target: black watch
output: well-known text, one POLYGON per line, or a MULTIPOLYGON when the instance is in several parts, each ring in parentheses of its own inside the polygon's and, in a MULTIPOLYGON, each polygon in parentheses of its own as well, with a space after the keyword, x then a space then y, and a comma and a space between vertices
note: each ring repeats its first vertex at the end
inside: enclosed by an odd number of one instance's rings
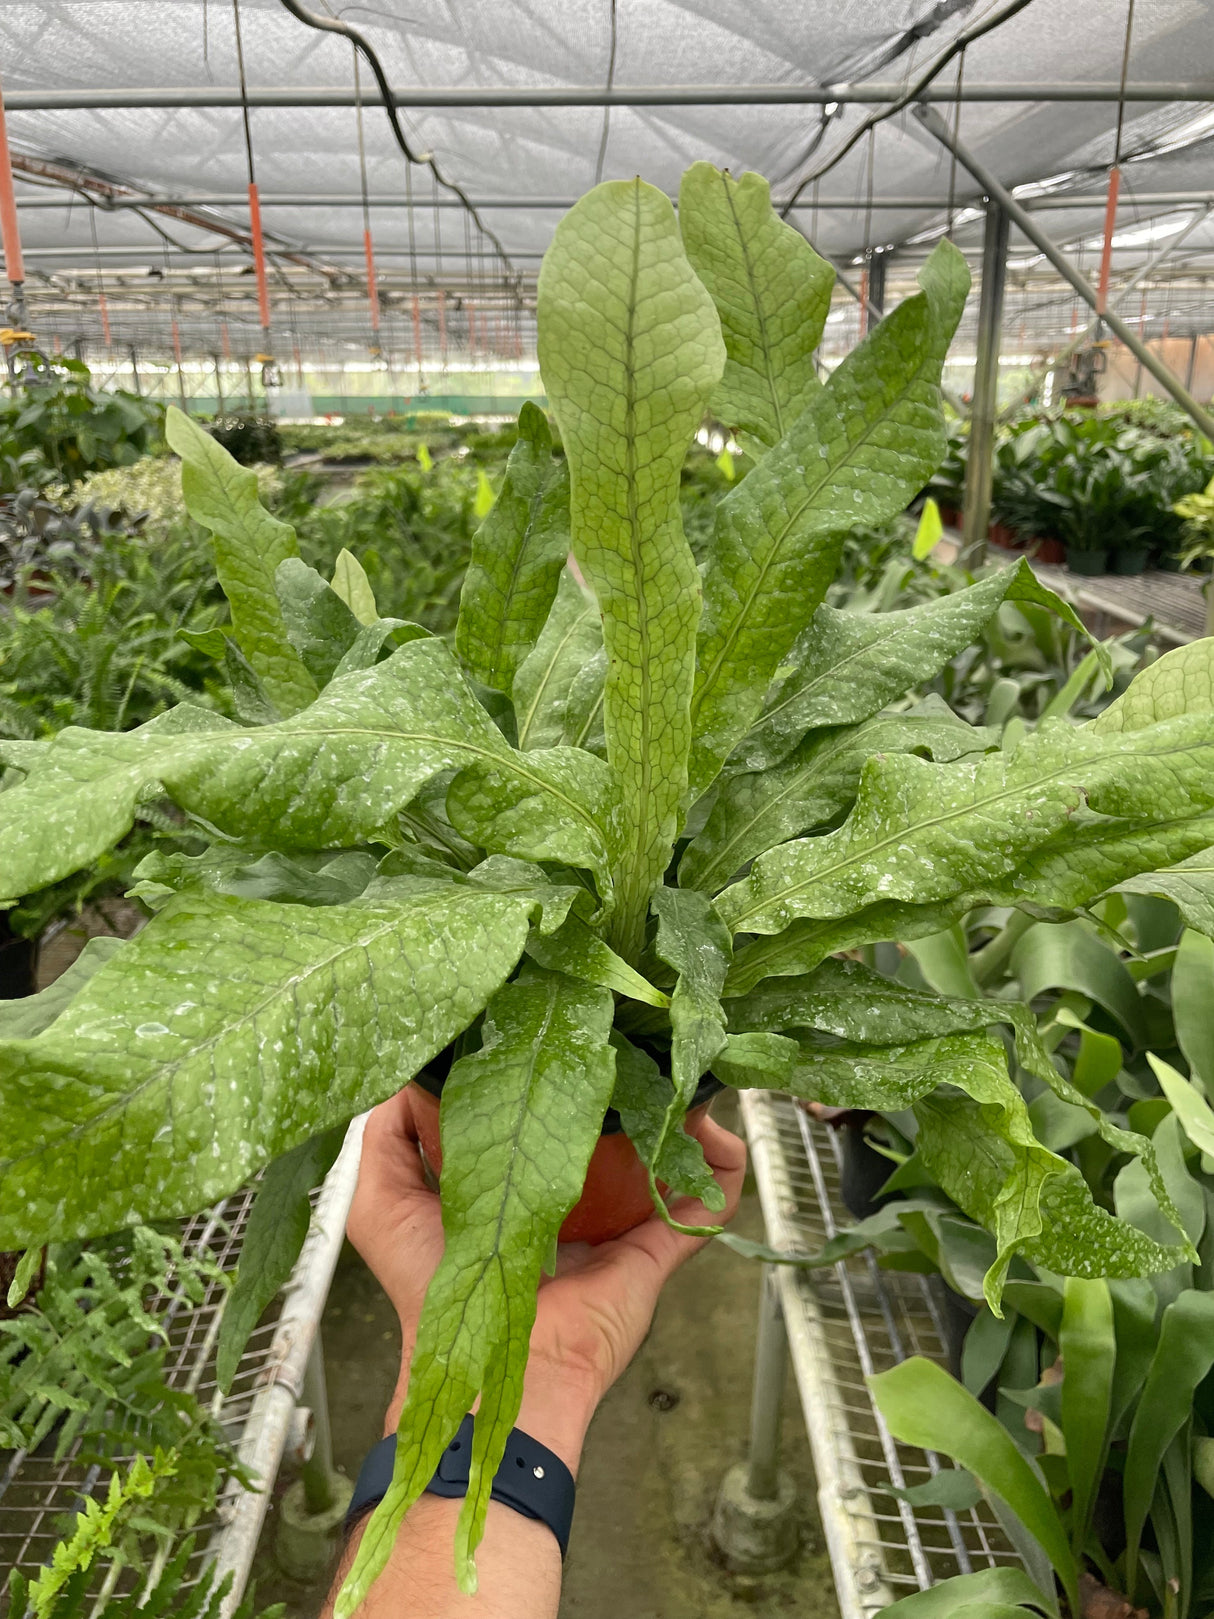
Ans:
MULTIPOLYGON (((567 1552, 575 1501, 575 1482, 570 1471, 555 1453, 518 1429, 512 1429, 492 1486, 491 1499, 549 1527, 557 1539, 563 1559, 567 1552)), ((368 1454, 360 1470, 346 1518, 348 1531, 361 1515, 378 1504, 388 1492, 394 1470, 397 1442, 394 1434, 380 1441, 368 1454)), ((467 1415, 442 1455, 437 1470, 424 1492, 446 1498, 462 1498, 467 1492, 474 1426, 474 1416, 467 1415)))

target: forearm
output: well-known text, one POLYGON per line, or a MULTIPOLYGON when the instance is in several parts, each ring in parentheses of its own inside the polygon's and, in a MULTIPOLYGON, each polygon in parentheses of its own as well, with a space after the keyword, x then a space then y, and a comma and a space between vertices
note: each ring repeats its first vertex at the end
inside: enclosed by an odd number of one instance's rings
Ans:
MULTIPOLYGON (((556 1619, 561 1589, 561 1555, 550 1528, 494 1501, 489 1504, 484 1537, 477 1551, 478 1596, 470 1599, 459 1592, 455 1577, 454 1533, 462 1502, 424 1494, 409 1511, 398 1533, 387 1566, 360 1611, 360 1619, 475 1619, 479 1613, 493 1619, 556 1619)), ((528 1371, 517 1427, 556 1453, 576 1477, 584 1436, 596 1401, 578 1381, 550 1375, 534 1365, 528 1371)), ((396 1432, 407 1379, 407 1363, 385 1418, 385 1433, 396 1432)), ((344 1555, 334 1594, 351 1567, 366 1518, 344 1555)), ((332 1603, 325 1610, 325 1619, 332 1613, 332 1603)))

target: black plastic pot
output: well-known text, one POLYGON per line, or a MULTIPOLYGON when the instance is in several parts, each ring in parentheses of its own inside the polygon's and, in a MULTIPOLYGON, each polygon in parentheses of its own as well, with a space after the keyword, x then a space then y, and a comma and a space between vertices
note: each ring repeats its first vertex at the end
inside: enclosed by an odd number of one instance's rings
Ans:
POLYGON ((1073 574, 1090 577, 1104 575, 1108 570, 1108 552, 1104 549, 1080 550, 1070 546, 1067 553, 1067 569, 1073 574))
POLYGON ((1137 576, 1144 572, 1148 564, 1150 553, 1148 546, 1128 548, 1114 552, 1111 561, 1111 573, 1121 576, 1137 576))
POLYGON ((885 1200, 877 1195, 896 1167, 870 1143, 863 1130, 870 1113, 858 1113, 846 1115, 837 1125, 841 1157, 840 1190, 843 1204, 857 1220, 866 1219, 875 1212, 885 1200))
POLYGON ((0 912, 0 999, 13 999, 33 995, 37 990, 38 939, 23 938, 13 933, 7 912, 0 912))

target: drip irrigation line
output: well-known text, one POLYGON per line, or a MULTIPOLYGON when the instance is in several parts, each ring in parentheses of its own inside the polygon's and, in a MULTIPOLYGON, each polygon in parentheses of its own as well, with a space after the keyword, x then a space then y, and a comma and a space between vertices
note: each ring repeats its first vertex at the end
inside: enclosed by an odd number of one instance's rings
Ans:
MULTIPOLYGON (((1026 8, 1033 0, 1010 0, 998 12, 959 34, 906 91, 887 107, 863 120, 856 130, 828 160, 802 179, 781 210, 781 217, 786 217, 807 186, 821 178, 832 169, 852 150, 871 128, 902 111, 919 97, 953 59, 964 52, 967 47, 1026 8)), ((281 0, 285 4, 293 4, 293 0, 281 0)))
POLYGON ((508 272, 518 275, 500 239, 487 227, 463 188, 443 175, 432 153, 417 154, 413 151, 402 127, 391 87, 377 54, 363 34, 339 19, 322 17, 308 10, 296 0, 280 0, 280 4, 297 20, 314 29, 338 34, 350 39, 365 58, 376 80, 396 143, 408 162, 428 165, 441 185, 458 198, 482 235, 492 243, 508 272))

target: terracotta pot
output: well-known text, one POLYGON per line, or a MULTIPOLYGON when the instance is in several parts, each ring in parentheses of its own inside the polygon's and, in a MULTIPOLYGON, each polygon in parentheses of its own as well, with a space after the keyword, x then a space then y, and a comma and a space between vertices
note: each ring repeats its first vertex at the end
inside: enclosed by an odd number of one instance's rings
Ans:
POLYGON ((1028 542, 1028 549, 1034 558, 1044 564, 1061 564, 1067 560, 1067 548, 1063 542, 1053 538, 1039 537, 1028 542))
MULTIPOLYGON (((583 1192, 561 1228, 558 1241, 600 1243, 619 1236, 643 1223, 653 1211, 647 1173, 630 1141, 620 1128, 617 1116, 611 1113, 591 1157, 583 1192)), ((420 1144, 427 1165, 437 1176, 441 1170, 442 1158, 439 1125, 439 1099, 424 1082, 413 1081, 410 1088, 420 1144)), ((708 1094, 688 1112, 685 1128, 694 1136, 708 1116, 711 1098, 724 1087, 708 1075, 697 1092, 697 1098, 708 1094)))

